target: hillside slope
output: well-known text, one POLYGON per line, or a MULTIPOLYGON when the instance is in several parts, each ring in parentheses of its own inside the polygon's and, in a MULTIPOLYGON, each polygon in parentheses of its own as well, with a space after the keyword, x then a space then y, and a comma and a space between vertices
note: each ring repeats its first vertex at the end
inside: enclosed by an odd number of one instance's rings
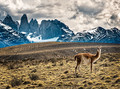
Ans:
POLYGON ((118 44, 113 44, 97 43, 78 43, 70 42, 72 43, 68 42, 46 42, 44 43, 37 43, 27 44, 16 46, 9 47, 3 48, 0 49, 1 60, 3 56, 4 57, 9 57, 13 60, 16 59, 14 60, 21 59, 27 59, 27 58, 43 60, 43 59, 60 58, 69 57, 73 57, 76 53, 83 52, 87 52, 96 53, 96 48, 100 46, 102 47, 102 53, 119 53, 120 51, 120 45, 118 44))
POLYGON ((2 48, 0 50, 0 89, 16 89, 20 88, 23 89, 119 89, 120 85, 120 45, 112 44, 81 43, 66 43, 54 42, 50 42, 48 43, 40 43, 28 44, 10 47, 2 48), (96 47, 99 47, 97 46, 102 46, 102 54, 100 59, 95 63, 94 64, 93 69, 93 73, 90 73, 90 69, 89 66, 83 65, 80 68, 80 72, 77 73, 77 77, 74 72, 74 71, 76 64, 74 60, 74 55, 79 52, 87 52, 96 53, 96 47))

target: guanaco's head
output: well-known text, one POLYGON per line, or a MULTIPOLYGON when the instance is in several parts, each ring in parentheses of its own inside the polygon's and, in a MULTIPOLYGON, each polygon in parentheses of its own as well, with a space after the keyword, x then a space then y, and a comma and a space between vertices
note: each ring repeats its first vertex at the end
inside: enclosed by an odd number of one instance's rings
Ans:
POLYGON ((100 45, 97 49, 98 52, 101 52, 101 47, 100 45))

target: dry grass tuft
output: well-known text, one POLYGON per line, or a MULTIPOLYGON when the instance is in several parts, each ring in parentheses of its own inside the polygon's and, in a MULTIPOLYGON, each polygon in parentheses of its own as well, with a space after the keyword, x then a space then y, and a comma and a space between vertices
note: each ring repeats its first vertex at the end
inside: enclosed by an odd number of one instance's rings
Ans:
POLYGON ((31 80, 39 80, 39 76, 35 74, 30 74, 29 77, 31 80))
POLYGON ((23 78, 16 77, 12 77, 14 78, 10 81, 10 85, 13 87, 21 85, 23 82, 23 78))

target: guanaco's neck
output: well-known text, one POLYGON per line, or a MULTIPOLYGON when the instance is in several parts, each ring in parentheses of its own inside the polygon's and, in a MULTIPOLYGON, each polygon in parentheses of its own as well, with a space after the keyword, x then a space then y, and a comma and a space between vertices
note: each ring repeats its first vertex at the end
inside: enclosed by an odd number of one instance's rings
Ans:
POLYGON ((99 59, 101 55, 101 49, 97 50, 97 52, 95 56, 94 57, 95 59, 93 60, 99 59))

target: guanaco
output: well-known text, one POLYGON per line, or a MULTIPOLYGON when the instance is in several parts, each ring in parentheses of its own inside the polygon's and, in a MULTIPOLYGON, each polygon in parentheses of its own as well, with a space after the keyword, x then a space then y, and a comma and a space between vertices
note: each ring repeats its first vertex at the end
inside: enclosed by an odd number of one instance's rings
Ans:
POLYGON ((101 48, 100 46, 97 50, 97 53, 96 54, 86 53, 78 53, 78 54, 74 56, 75 61, 77 61, 77 64, 75 68, 75 74, 77 71, 79 65, 80 67, 80 64, 85 63, 83 64, 90 65, 91 72, 92 74, 92 67, 94 62, 95 62, 100 58, 101 54, 101 48))

